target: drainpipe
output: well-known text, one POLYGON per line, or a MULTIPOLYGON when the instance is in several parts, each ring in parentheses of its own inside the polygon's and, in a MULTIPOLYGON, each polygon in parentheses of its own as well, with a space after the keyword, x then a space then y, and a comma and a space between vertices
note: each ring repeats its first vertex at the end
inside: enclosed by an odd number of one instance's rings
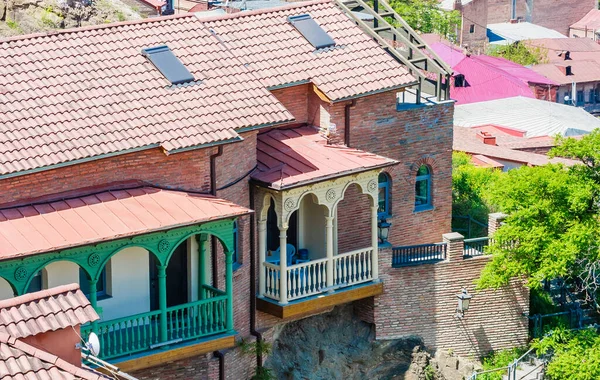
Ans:
POLYGON ((214 351, 213 354, 219 361, 219 380, 225 380, 225 365, 224 354, 220 351, 214 351))
POLYGON ((222 156, 223 152, 223 146, 219 144, 218 148, 217 153, 211 155, 210 158, 210 191, 211 195, 216 196, 217 191, 216 184, 216 158, 222 156))
MULTIPOLYGON (((250 216, 250 334, 256 337, 257 342, 263 342, 262 334, 256 330, 256 262, 255 237, 256 229, 255 224, 256 222, 255 213, 251 213, 250 216)), ((250 209, 254 210, 255 205, 254 198, 254 188, 251 184, 249 187, 249 197, 250 195, 249 203, 250 209)), ((257 367, 262 367, 263 363, 262 352, 257 349, 257 367)))
POLYGON ((348 147, 350 147, 350 108, 355 106, 356 104, 356 99, 353 99, 352 101, 344 106, 344 144, 348 147))

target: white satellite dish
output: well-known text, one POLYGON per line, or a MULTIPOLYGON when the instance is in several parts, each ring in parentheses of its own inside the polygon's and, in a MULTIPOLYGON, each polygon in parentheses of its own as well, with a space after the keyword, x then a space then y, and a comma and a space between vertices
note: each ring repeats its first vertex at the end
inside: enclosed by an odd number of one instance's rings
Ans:
POLYGON ((86 346, 93 356, 98 356, 100 352, 100 342, 98 336, 93 332, 91 332, 88 338, 88 340, 86 346))

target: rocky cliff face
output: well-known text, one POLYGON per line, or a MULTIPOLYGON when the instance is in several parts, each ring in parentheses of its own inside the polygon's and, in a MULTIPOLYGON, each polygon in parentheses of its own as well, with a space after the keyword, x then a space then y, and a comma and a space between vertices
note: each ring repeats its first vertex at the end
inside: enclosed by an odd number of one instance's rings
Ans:
POLYGON ((39 32, 47 32, 53 30, 121 21, 139 19, 140 17, 138 10, 125 4, 120 0, 0 0, 0 36, 9 36, 39 32))

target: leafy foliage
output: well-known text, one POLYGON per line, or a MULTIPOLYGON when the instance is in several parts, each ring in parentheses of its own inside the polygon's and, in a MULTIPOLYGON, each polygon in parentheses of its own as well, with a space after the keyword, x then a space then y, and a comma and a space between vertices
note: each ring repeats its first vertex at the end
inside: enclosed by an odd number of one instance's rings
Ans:
MULTIPOLYGON (((484 196, 492 185, 496 181, 504 175, 500 170, 477 167, 471 163, 469 155, 461 152, 454 152, 452 158, 453 173, 452 177, 453 185, 452 190, 453 202, 452 211, 453 215, 469 215, 475 219, 483 222, 487 221, 489 212, 493 211, 484 196)), ((459 227, 459 220, 454 220, 453 229, 459 227)))
POLYGON ((546 369, 546 376, 551 380, 567 379, 576 380, 592 380, 600 378, 600 337, 594 329, 590 329, 575 331, 571 331, 563 329, 557 329, 551 334, 540 341, 535 342, 534 346, 539 354, 551 353, 553 356, 546 369))
POLYGON ((511 61, 525 66, 537 64, 546 63, 545 55, 542 49, 538 47, 527 46, 519 43, 496 46, 490 49, 489 54, 490 55, 504 58, 511 61))
MULTIPOLYGON (((512 349, 502 350, 494 352, 488 356, 483 358, 482 365, 484 371, 499 368, 506 367, 516 359, 526 352, 526 348, 514 348, 512 349)), ((478 374, 477 379, 488 380, 502 380, 504 375, 506 374, 506 371, 498 371, 479 375, 478 374)))
POLYGON ((436 0, 391 0, 390 5, 412 28, 421 33, 436 33, 446 37, 452 41, 456 41, 456 32, 461 24, 461 17, 459 11, 444 11, 439 8, 439 2, 436 0))

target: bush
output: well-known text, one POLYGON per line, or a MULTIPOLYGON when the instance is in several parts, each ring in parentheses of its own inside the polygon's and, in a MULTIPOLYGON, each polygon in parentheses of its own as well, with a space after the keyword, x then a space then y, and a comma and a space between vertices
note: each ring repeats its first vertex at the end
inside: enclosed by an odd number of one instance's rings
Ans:
MULTIPOLYGON (((527 348, 515 348, 511 349, 497 351, 483 358, 482 362, 483 366, 483 370, 488 370, 505 367, 506 368, 507 366, 526 352, 527 348)), ((502 380, 504 375, 506 374, 506 370, 478 375, 477 380, 502 380)))

